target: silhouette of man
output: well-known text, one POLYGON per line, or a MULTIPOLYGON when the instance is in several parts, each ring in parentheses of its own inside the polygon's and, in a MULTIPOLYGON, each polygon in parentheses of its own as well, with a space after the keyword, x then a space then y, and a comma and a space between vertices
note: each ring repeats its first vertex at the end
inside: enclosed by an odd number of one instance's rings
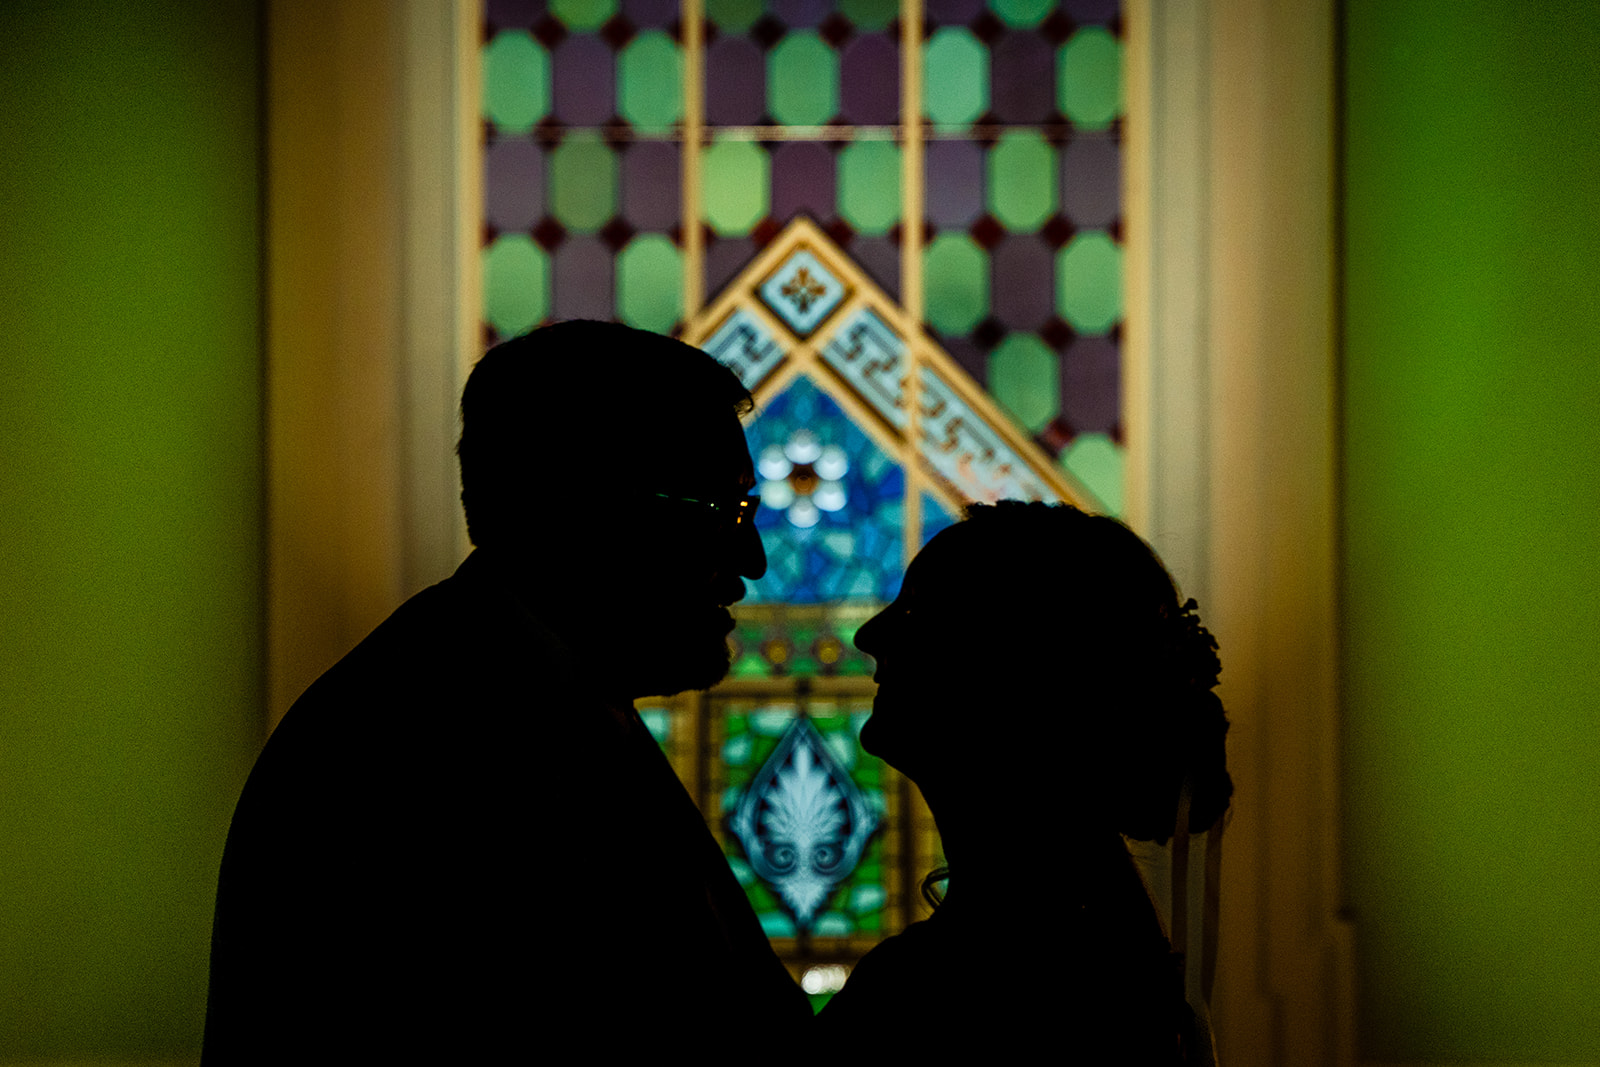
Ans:
POLYGON ((808 1004, 774 954, 698 811, 632 708, 633 699, 710 686, 727 672, 728 609, 767 565, 752 519, 753 471, 737 416, 749 410, 750 396, 730 370, 680 342, 611 324, 570 321, 496 346, 474 368, 462 396, 462 497, 475 550, 452 577, 412 598, 304 693, 277 727, 242 792, 224 853, 214 926, 204 1062, 495 1062, 553 1052, 572 1060, 657 1049, 676 1041, 778 1052, 810 1019, 808 1004))

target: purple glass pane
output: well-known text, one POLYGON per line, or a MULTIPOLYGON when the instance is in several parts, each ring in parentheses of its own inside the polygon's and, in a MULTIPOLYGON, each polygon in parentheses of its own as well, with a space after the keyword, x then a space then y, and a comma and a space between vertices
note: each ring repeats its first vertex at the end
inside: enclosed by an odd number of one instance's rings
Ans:
POLYGON ((718 38, 706 49, 705 70, 705 120, 712 125, 753 125, 759 122, 765 109, 765 61, 759 47, 749 39, 740 35, 718 38))
POLYGON ((622 213, 627 222, 637 230, 669 231, 679 224, 681 209, 679 146, 672 142, 642 141, 632 144, 621 156, 622 182, 622 213))
POLYGON ((925 13, 926 21, 940 25, 965 25, 977 17, 984 9, 984 0, 926 0, 925 13))
POLYGON ((1120 5, 1119 0, 1064 0, 1062 6, 1075 23, 1109 23, 1118 13, 1120 5))
POLYGON ((1109 432, 1118 424, 1120 409, 1120 362, 1118 348, 1108 337, 1085 337, 1075 339, 1068 347, 1060 360, 1061 376, 1061 415, 1076 432, 1109 432))
POLYGON ((991 252, 992 314, 1004 325, 1014 330, 1033 330, 1042 325, 1053 314, 1054 296, 1054 253, 1039 237, 1032 235, 1012 235, 1003 239, 991 252))
POLYGON ((611 253, 599 237, 591 235, 572 235, 563 242, 554 255, 552 267, 552 290, 553 318, 558 319, 582 318, 608 320, 615 317, 613 294, 614 269, 611 253))
POLYGON ((665 28, 678 18, 679 8, 678 0, 622 0, 621 9, 624 15, 639 29, 665 28))
POLYGON ((975 142, 935 140, 927 142, 925 152, 925 212, 928 220, 941 229, 967 229, 983 211, 983 149, 975 142))
POLYGON ((951 337, 943 339, 944 350, 981 386, 987 389, 987 354, 967 337, 951 337))
POLYGON ((1031 124, 1044 122, 1053 111, 1055 100, 1055 48, 1038 33, 1022 31, 1006 32, 994 43, 991 62, 992 80, 991 102, 992 110, 1001 122, 1031 124))
POLYGON ((787 26, 794 29, 818 27, 829 14, 832 6, 829 0, 769 0, 767 7, 768 11, 779 19, 787 26))
POLYGON ((614 117, 614 54, 602 39, 586 34, 573 34, 564 39, 553 51, 553 114, 567 126, 600 126, 614 117))
POLYGON ((1064 213, 1077 229, 1109 227, 1121 215, 1121 154, 1117 142, 1104 134, 1077 134, 1061 154, 1060 202, 1064 213))
POLYGON ((715 299, 734 277, 756 254, 757 248, 752 240, 744 238, 732 239, 720 239, 708 243, 705 254, 705 290, 709 299, 715 299))
POLYGON ((898 302, 900 298, 900 247, 887 236, 873 237, 857 237, 851 243, 847 251, 851 257, 890 297, 898 302))
POLYGON ((858 36, 847 42, 841 52, 841 97, 843 118, 849 123, 865 125, 886 125, 896 123, 899 118, 899 82, 900 66, 898 46, 887 34, 871 33, 858 36))
POLYGON ((813 142, 793 142, 776 145, 771 154, 771 172, 772 190, 771 213, 781 224, 798 214, 806 214, 820 223, 830 221, 835 213, 835 158, 828 146, 813 142))
POLYGON ((489 25, 493 30, 510 29, 529 29, 544 15, 546 8, 545 0, 487 0, 486 18, 489 25))
POLYGON ((498 231, 529 231, 543 213, 544 179, 544 155, 533 141, 526 139, 511 139, 494 142, 485 153, 485 212, 487 223, 498 231))

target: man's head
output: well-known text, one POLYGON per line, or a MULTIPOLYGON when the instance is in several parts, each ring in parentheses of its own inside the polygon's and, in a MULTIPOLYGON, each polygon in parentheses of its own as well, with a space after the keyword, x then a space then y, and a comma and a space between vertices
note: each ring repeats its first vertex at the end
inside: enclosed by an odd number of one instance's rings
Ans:
POLYGON ((743 577, 759 578, 767 563, 750 515, 737 524, 738 503, 754 488, 754 476, 738 417, 751 409, 750 395, 734 374, 701 351, 669 338, 609 323, 573 321, 547 327, 496 346, 473 369, 463 394, 459 454, 469 533, 473 543, 517 574, 520 591, 575 648, 635 697, 713 685, 727 670, 728 605, 744 596, 743 577))

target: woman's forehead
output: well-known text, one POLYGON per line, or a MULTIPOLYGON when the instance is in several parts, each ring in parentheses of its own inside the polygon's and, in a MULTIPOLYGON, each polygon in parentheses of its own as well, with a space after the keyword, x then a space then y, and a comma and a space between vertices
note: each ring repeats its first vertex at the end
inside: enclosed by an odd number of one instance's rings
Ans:
MULTIPOLYGON (((937 598, 949 601, 965 599, 977 585, 984 568, 984 560, 974 552, 979 546, 959 522, 938 533, 917 554, 908 567, 903 585, 919 598, 937 598)), ((991 567, 997 561, 989 561, 991 567)))

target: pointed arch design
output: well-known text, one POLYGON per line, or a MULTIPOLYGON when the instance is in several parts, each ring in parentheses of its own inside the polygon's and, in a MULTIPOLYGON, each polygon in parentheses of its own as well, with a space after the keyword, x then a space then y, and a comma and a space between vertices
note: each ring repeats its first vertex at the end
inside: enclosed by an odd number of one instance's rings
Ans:
POLYGON ((1067 502, 1090 511, 1106 510, 1090 491, 1028 438, 947 353, 810 219, 794 219, 685 329, 685 337, 738 371, 761 407, 802 374, 831 398, 886 453, 907 469, 905 511, 907 527, 920 528, 921 488, 953 514, 966 504, 1009 498, 1067 502))

